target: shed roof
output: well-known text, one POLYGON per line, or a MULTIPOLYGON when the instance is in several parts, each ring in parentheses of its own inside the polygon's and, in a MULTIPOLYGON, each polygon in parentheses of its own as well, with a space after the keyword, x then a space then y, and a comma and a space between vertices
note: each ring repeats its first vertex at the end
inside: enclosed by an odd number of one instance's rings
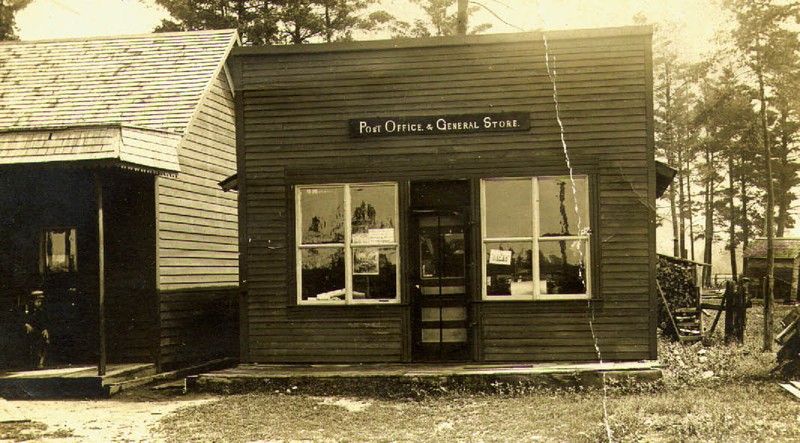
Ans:
MULTIPOLYGON (((774 257, 777 259, 793 259, 800 256, 800 238, 774 238, 774 257)), ((751 258, 766 258, 767 246, 766 238, 756 238, 744 253, 744 257, 751 258)))
POLYGON ((135 126, 181 133, 185 131, 200 100, 214 78, 223 66, 229 52, 239 39, 235 30, 204 31, 45 41, 25 41, 0 44, 0 131, 115 124, 135 126))

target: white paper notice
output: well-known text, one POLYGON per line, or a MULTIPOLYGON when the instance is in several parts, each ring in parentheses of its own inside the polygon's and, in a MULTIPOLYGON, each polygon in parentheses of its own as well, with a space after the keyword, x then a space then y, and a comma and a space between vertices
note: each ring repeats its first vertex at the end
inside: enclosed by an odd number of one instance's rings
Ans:
POLYGON ((512 251, 506 251, 502 250, 490 249, 489 264, 504 265, 511 265, 512 259, 512 251))
POLYGON ((380 229, 369 229, 368 233, 369 237, 369 243, 392 243, 395 241, 394 234, 394 228, 382 228, 380 229))

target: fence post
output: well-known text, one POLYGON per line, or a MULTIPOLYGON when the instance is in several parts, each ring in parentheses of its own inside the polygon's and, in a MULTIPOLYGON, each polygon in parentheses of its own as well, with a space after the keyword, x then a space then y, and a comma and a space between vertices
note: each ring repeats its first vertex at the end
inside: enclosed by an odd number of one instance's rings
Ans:
POLYGON ((733 282, 727 281, 724 295, 725 315, 724 339, 727 344, 734 336, 734 315, 735 291, 733 282))

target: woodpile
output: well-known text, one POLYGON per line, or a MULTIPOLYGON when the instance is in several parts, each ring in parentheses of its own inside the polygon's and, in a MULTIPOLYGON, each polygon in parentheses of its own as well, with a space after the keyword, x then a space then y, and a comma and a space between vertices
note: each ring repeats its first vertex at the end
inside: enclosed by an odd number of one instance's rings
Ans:
POLYGON ((800 307, 795 307, 780 323, 781 330, 775 338, 776 342, 781 345, 781 349, 777 353, 777 361, 778 365, 776 370, 791 375, 800 375, 800 307))
POLYGON ((663 333, 682 341, 693 341, 702 339, 702 312, 700 308, 700 293, 697 284, 697 276, 696 263, 663 255, 659 255, 656 274, 657 286, 659 293, 659 325, 663 333))

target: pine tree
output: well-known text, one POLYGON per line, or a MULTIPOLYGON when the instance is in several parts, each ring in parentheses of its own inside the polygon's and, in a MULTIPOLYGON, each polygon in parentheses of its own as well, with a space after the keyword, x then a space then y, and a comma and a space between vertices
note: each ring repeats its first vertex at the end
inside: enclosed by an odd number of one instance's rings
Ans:
POLYGON ((772 140, 768 123, 768 94, 772 88, 778 86, 776 80, 783 71, 796 70, 797 66, 786 66, 787 61, 796 61, 796 57, 786 56, 796 55, 798 33, 791 30, 792 22, 796 26, 800 17, 800 3, 779 3, 774 0, 726 0, 725 5, 734 15, 738 26, 732 32, 733 42, 744 64, 754 76, 757 87, 761 134, 766 172, 766 183, 765 228, 767 240, 767 266, 766 285, 764 297, 764 337, 763 347, 765 351, 771 351, 773 338, 774 268, 774 205, 772 140))
POLYGON ((15 16, 20 11, 30 4, 32 0, 0 0, 0 41, 13 40, 18 40, 15 16))

